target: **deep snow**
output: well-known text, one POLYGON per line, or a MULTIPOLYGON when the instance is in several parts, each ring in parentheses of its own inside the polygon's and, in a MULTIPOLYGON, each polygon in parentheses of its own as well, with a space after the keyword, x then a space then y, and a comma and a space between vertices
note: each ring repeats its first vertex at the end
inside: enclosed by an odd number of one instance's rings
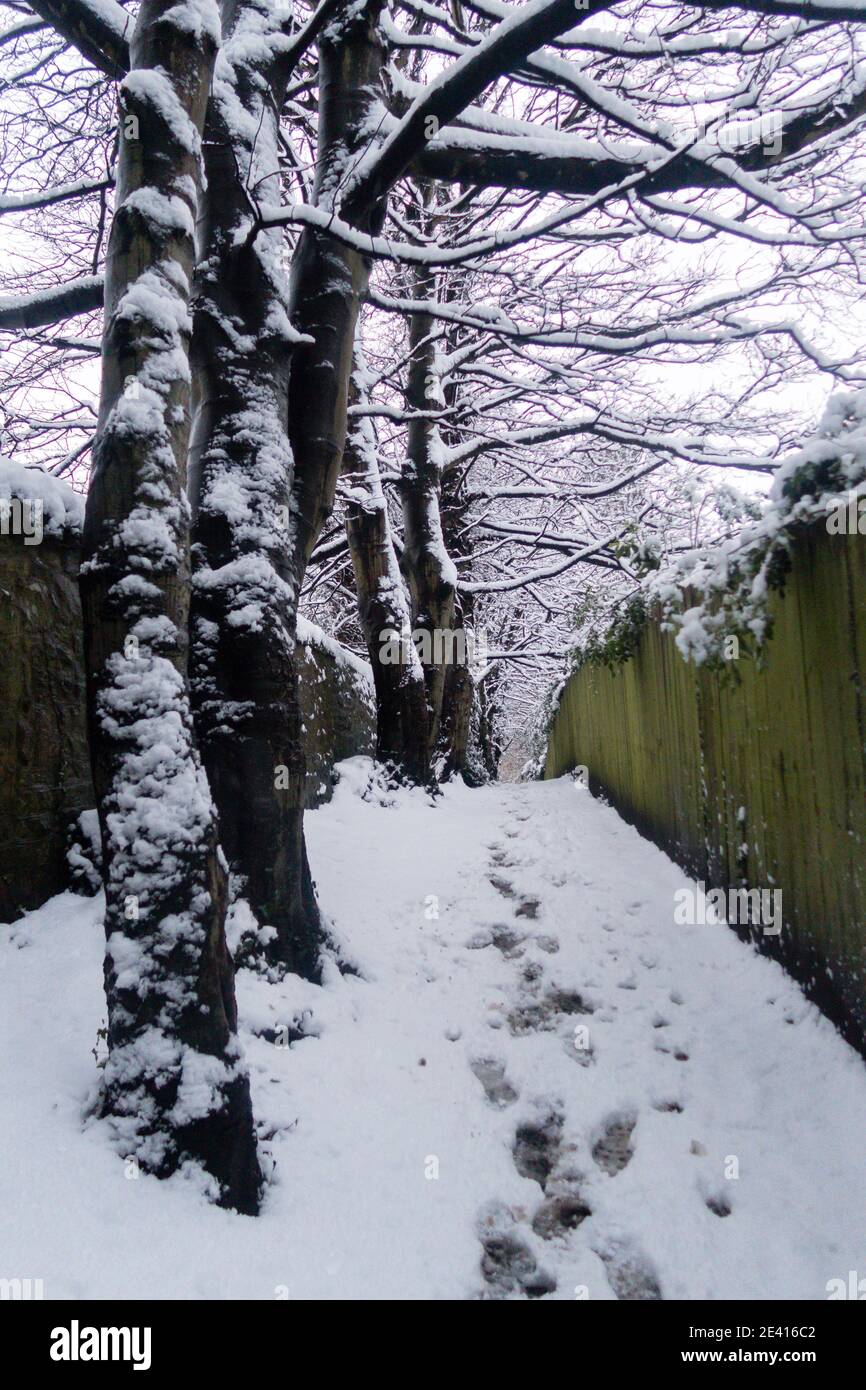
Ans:
POLYGON ((666 857, 571 780, 476 790, 449 786, 435 804, 420 791, 364 800, 371 764, 358 758, 344 764, 333 803, 307 816, 311 865, 342 954, 361 974, 342 974, 331 963, 322 988, 291 979, 278 986, 241 971, 237 991, 257 1118, 276 1168, 258 1220, 213 1209, 191 1183, 128 1177, 101 1123, 82 1120, 98 1074, 92 1053, 103 1017, 101 902, 63 895, 0 933, 0 1025, 4 1063, 0 1077, 0 1277, 42 1279, 46 1297, 433 1299, 494 1296, 826 1299, 828 1281, 866 1270, 862 1156, 866 1148, 866 1067, 775 964, 757 956, 723 925, 675 926, 674 893, 688 882, 666 857), (283 1026, 310 1034, 286 1047, 253 1035, 283 1026))

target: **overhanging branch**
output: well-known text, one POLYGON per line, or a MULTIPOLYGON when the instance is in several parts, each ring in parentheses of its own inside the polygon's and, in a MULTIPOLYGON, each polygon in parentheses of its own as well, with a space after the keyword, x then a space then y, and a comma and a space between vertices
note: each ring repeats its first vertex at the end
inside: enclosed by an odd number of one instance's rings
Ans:
POLYGON ((85 0, 30 0, 32 9, 52 28, 79 51, 88 61, 112 79, 122 75, 129 70, 129 40, 135 22, 133 16, 114 0, 98 0, 98 4, 92 4, 85 0))
POLYGON ((103 280, 101 276, 83 278, 20 297, 0 299, 0 330, 27 330, 37 328, 99 309, 103 302, 103 280))

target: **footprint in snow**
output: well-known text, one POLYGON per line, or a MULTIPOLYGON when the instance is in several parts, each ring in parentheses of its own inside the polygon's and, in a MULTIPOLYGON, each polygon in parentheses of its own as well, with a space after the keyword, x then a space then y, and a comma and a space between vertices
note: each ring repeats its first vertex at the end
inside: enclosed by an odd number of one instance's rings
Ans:
POLYGON ((556 1291, 557 1285, 552 1275, 539 1269, 535 1257, 525 1244, 512 1234, 502 1235, 491 1235, 482 1239, 483 1253, 481 1263, 481 1270, 491 1297, 505 1297, 509 1295, 522 1293, 529 1299, 541 1298, 556 1291))
POLYGON ((563 1117, 560 1112, 552 1110, 536 1122, 526 1122, 518 1126, 512 1150, 515 1166, 520 1175, 537 1182, 544 1190, 556 1164, 561 1144, 563 1117))
POLYGON ((464 944, 467 950, 481 950, 493 945, 508 959, 521 957, 524 953, 523 946, 526 940, 526 935, 518 932, 506 924, 495 924, 491 927, 482 927, 475 931, 464 944))
POLYGON ((605 1263, 608 1279, 617 1299, 624 1301, 654 1301, 662 1299, 660 1287, 654 1273, 648 1263, 636 1252, 619 1248, 605 1252, 597 1252, 605 1263))
POLYGON ((489 1057, 481 1057, 470 1060, 470 1068, 482 1085, 488 1102, 500 1110, 506 1108, 518 1099, 518 1092, 505 1075, 505 1064, 500 1059, 489 1057))
POLYGON ((517 931, 505 924, 496 924, 492 929, 492 943, 502 954, 507 959, 514 959, 522 957, 524 953, 523 946, 526 940, 526 935, 517 931))
POLYGON ((563 1116, 558 1110, 550 1110, 536 1121, 522 1123, 516 1130, 513 1151, 515 1166, 521 1175, 539 1184, 546 1195, 532 1217, 532 1229, 544 1240, 563 1238, 593 1214, 578 1190, 582 1175, 573 1169, 562 1167, 574 1145, 562 1145, 563 1116))
POLYGON ((514 1036, 524 1036, 532 1032, 546 1032, 555 1031, 558 1026, 559 1017, 563 1015, 591 1014, 594 1009, 575 991, 554 989, 548 991, 540 1001, 516 1006, 509 1014, 508 1019, 510 1030, 514 1036))
POLYGON ((535 920, 538 915, 540 904, 539 899, 528 898, 521 901, 515 912, 515 916, 535 920))
POLYGON ((516 1231, 514 1214, 503 1203, 491 1203, 481 1215, 477 1225, 478 1236, 482 1246, 481 1271, 486 1287, 483 1297, 498 1299, 520 1296, 533 1299, 555 1292, 557 1285, 554 1277, 539 1267, 536 1259, 526 1243, 516 1231))
POLYGON ((620 1116, 609 1120, 602 1135, 592 1147, 592 1156, 597 1165, 610 1176, 615 1176, 627 1166, 633 1155, 631 1140, 636 1121, 635 1116, 620 1116))
POLYGON ((585 1220, 592 1215, 591 1209, 577 1193, 565 1193, 546 1198, 534 1215, 532 1222, 532 1228, 542 1239, 549 1240, 564 1236, 566 1232, 576 1229, 585 1220))
POLYGON ((544 974, 543 966, 538 961, 533 961, 526 964, 521 971, 521 978, 530 993, 537 994, 544 974))

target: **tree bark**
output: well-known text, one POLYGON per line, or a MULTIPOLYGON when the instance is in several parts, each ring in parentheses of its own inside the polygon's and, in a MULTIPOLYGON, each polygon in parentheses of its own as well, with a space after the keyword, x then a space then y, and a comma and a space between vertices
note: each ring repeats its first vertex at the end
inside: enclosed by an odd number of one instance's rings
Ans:
POLYGON ((499 712, 497 701, 497 683, 496 672, 480 684, 478 694, 478 746, 483 770, 490 781, 497 780, 502 752, 501 742, 497 730, 497 716, 499 712))
MULTIPOLYGON (((288 397, 288 429, 294 457, 294 571, 298 590, 320 531, 332 509, 346 436, 348 396, 360 299, 368 283, 369 265, 365 258, 322 231, 305 228, 292 263, 290 302, 292 324, 305 339, 293 354, 288 397)), ((314 201, 318 207, 337 207, 340 194, 369 141, 366 124, 380 85, 385 46, 378 26, 382 0, 370 0, 359 12, 346 14, 326 28, 319 43, 319 132, 314 201)), ((383 207, 379 204, 365 212, 358 226, 373 232, 381 226, 383 207)))
MULTIPOLYGON (((376 758, 397 780, 425 784, 430 780, 430 753, 424 672, 411 638, 411 614, 391 535, 386 502, 381 483, 376 454, 376 440, 369 417, 358 416, 349 431, 343 457, 343 480, 346 491, 346 530, 356 584, 359 616, 374 676, 377 713, 376 758)), ((362 370, 354 375, 353 400, 366 401, 362 370)))
MULTIPOLYGON (((437 751, 437 760, 443 781, 460 774, 470 783, 478 783, 478 771, 470 766, 470 746, 473 714, 476 710, 478 699, 471 661, 474 653, 465 648, 446 672, 437 751)), ((442 471, 439 505, 443 544, 449 556, 455 561, 471 561, 471 530, 467 526, 469 507, 463 491, 462 470, 446 467, 442 471)), ((474 594, 460 593, 455 596, 454 625, 475 638, 477 634, 474 618, 474 594)), ((453 378, 444 385, 443 400, 448 408, 459 405, 459 385, 453 378)), ((446 296, 451 297, 460 292, 460 276, 446 288, 446 296)), ((446 446, 460 442, 457 438, 450 438, 447 427, 442 428, 442 439, 446 446)), ((472 295, 468 284, 465 293, 472 295)), ((471 563, 465 567, 471 573, 471 563)))
POLYGON ((210 783, 220 811, 223 844, 232 870, 232 894, 247 898, 261 930, 242 944, 242 952, 317 981, 322 932, 303 836, 305 774, 295 649, 298 591, 293 579, 292 452, 286 430, 290 357, 299 335, 290 327, 280 231, 256 230, 258 205, 279 202, 278 127, 289 72, 283 49, 273 42, 280 21, 265 7, 255 0, 226 7, 227 33, 217 69, 206 132, 205 152, 208 189, 201 229, 203 252, 197 279, 194 355, 198 404, 191 459, 194 506, 192 661, 195 718, 210 783))
POLYGON ((468 664, 464 661, 458 661, 447 668, 443 696, 443 703, 440 724, 438 759, 440 780, 447 780, 459 774, 471 781, 467 765, 473 709, 475 701, 475 688, 468 664))
MULTIPOLYGON (((430 660, 423 660, 428 712, 428 740, 431 756, 438 742, 447 663, 441 659, 442 634, 453 630, 456 572, 443 543, 440 509, 441 481, 441 442, 437 425, 428 414, 442 403, 436 368, 436 353, 432 318, 422 314, 412 314, 410 321, 410 360, 407 389, 407 409, 413 413, 408 426, 407 451, 399 485, 404 525, 402 567, 412 599, 412 631, 428 633, 430 660)), ((431 301, 436 295, 436 278, 433 272, 423 267, 416 272, 414 298, 431 301)))
MULTIPOLYGON (((228 36, 217 70, 207 134, 208 197, 203 227, 204 254, 198 280, 195 357, 199 398, 192 458, 195 500, 193 642, 195 711, 208 772, 223 822, 223 837, 239 894, 246 894, 261 930, 244 951, 313 980, 319 979, 322 930, 302 832, 305 773, 295 654, 298 597, 310 554, 332 506, 346 431, 346 404, 358 301, 369 271, 363 259, 320 232, 301 235, 286 296, 280 232, 256 227, 262 204, 279 204, 278 127, 290 69, 283 48, 268 42, 281 21, 260 0, 236 1, 226 7, 228 36)), ((359 13, 328 22, 319 38, 320 112, 315 200, 332 199, 359 145, 382 62, 378 0, 359 13)))
POLYGON ((205 0, 143 0, 133 36, 131 70, 120 91, 122 123, 117 202, 108 251, 102 387, 93 475, 87 503, 82 578, 91 755, 103 841, 109 1055, 105 1070, 104 1108, 123 1153, 160 1177, 192 1164, 206 1171, 217 1201, 250 1214, 257 1210, 261 1185, 248 1082, 236 1033, 233 969, 225 941, 226 884, 214 807, 194 739, 187 680, 187 630, 189 595, 189 517, 185 489, 190 407, 188 288, 194 261, 193 229, 200 184, 200 138, 218 35, 211 28, 215 15, 205 0))

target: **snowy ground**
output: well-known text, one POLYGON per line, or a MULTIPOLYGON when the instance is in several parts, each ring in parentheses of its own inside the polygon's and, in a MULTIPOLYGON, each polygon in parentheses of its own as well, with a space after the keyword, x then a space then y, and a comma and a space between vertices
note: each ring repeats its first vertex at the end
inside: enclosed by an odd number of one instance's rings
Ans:
POLYGON ((92 1054, 103 1013, 99 903, 64 894, 15 926, 0 928, 0 1015, 4 1064, 0 1078, 0 1278, 42 1278, 46 1297, 461 1299, 477 1297, 824 1299, 828 1281, 866 1268, 862 1157, 866 1147, 866 1068, 774 964, 758 958, 724 926, 675 926, 673 894, 686 880, 662 854, 571 781, 483 789, 449 788, 435 806, 421 793, 401 793, 390 807, 360 798, 370 764, 351 760, 332 804, 308 816, 310 859, 341 949, 361 975, 330 973, 323 989, 292 980, 274 987, 244 971, 237 987, 257 1116, 276 1165, 262 1216, 256 1221, 213 1209, 184 1181, 129 1180, 101 1125, 81 1121, 97 1072, 92 1054), (257 1036, 282 1025, 310 1034, 286 1047, 257 1036))

